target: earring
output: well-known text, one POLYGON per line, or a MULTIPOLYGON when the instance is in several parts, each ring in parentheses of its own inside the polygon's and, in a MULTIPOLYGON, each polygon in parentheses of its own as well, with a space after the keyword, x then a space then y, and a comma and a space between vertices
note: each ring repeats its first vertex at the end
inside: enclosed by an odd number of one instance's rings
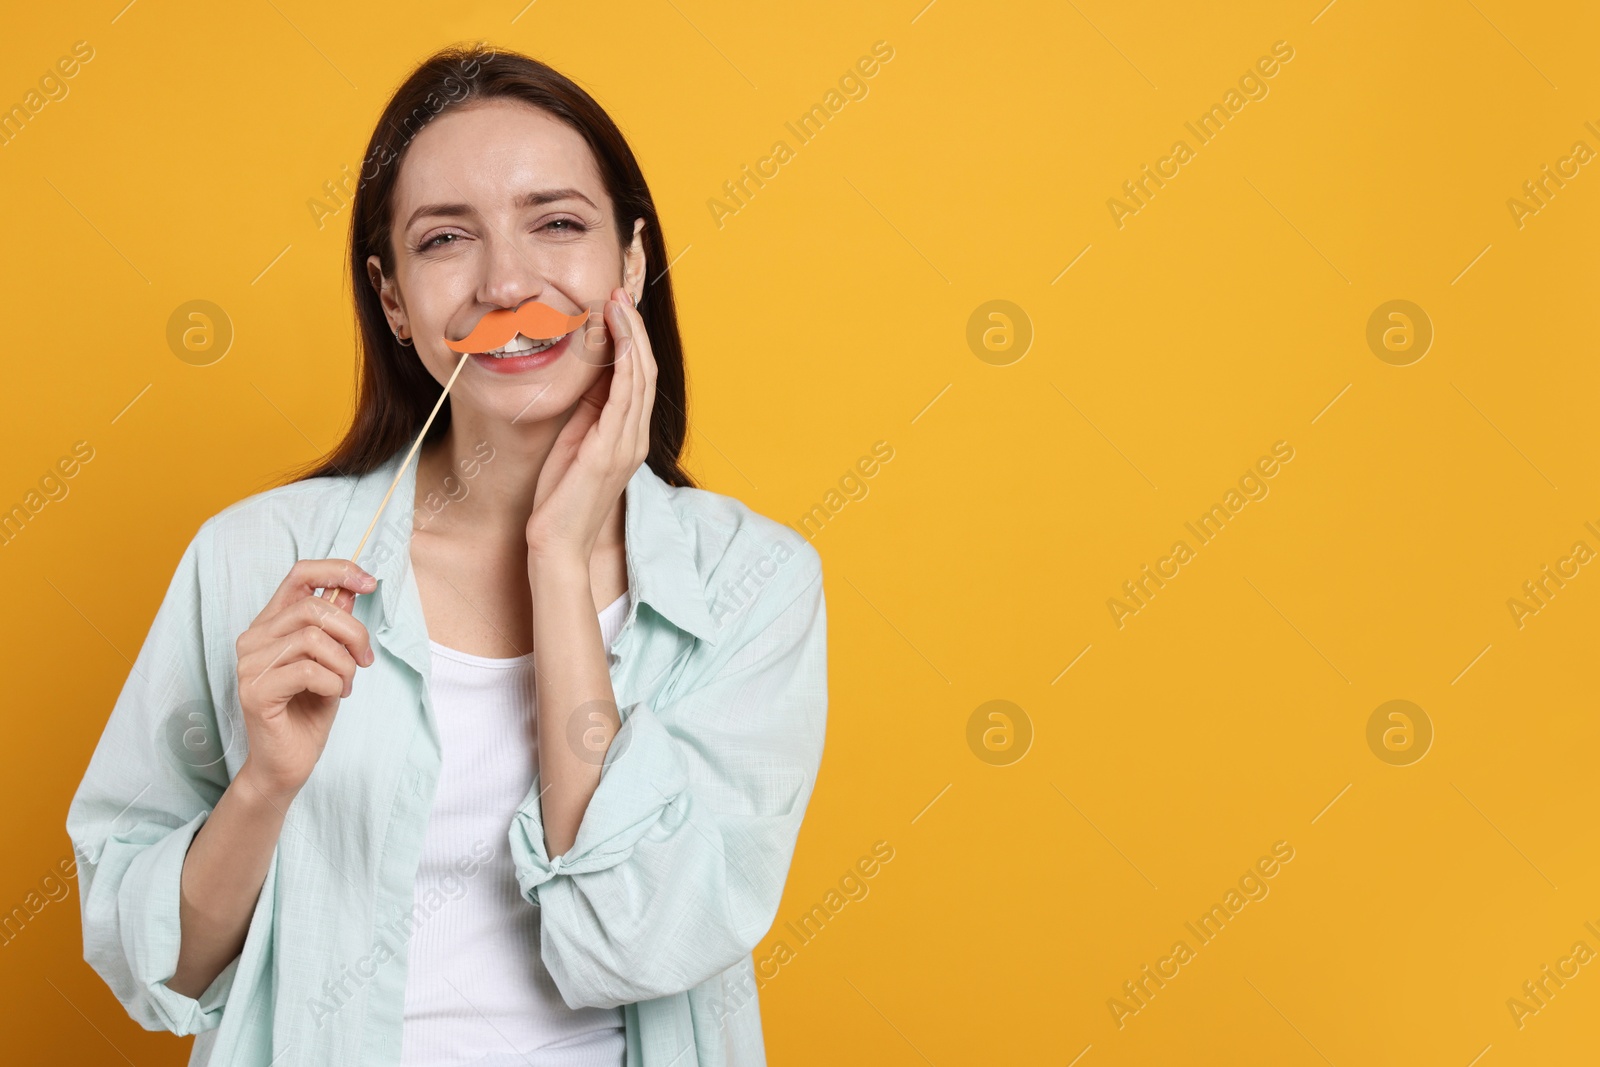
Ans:
POLYGON ((395 338, 400 345, 404 347, 413 347, 415 342, 408 341, 400 336, 399 332, 395 330, 395 338))

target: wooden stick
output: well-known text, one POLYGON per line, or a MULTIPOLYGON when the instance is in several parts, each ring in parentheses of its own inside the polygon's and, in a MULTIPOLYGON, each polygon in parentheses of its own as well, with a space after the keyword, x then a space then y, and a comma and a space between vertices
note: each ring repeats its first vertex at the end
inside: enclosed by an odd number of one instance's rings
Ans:
MULTIPOLYGON (((391 483, 383 499, 351 557, 351 561, 355 562, 399 482, 416 453, 457 377, 470 358, 471 353, 463 353, 462 357, 447 383, 391 483)), ((332 600, 337 606, 337 596, 341 586, 323 590, 318 596, 332 600)))

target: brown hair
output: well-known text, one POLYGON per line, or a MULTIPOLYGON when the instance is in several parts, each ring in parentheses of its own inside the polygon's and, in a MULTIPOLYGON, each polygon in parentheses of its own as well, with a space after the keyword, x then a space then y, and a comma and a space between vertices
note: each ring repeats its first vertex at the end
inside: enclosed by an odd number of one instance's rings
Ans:
MULTIPOLYGON (((525 55, 497 51, 483 43, 441 49, 417 66, 392 96, 369 141, 351 211, 348 262, 360 348, 358 399, 352 424, 334 451, 288 479, 290 483, 321 476, 367 474, 411 443, 443 390, 410 348, 401 346, 390 329, 377 293, 368 279, 367 259, 376 253, 386 276, 394 274, 396 263, 392 239, 393 192, 407 148, 417 133, 439 115, 475 102, 505 97, 536 106, 575 129, 590 145, 611 201, 620 244, 631 240, 634 218, 643 217, 642 241, 646 256, 646 286, 639 307, 658 369, 646 463, 670 486, 696 485, 679 463, 687 425, 685 368, 661 223, 642 172, 619 128, 587 91, 554 69, 525 55)), ((448 399, 429 429, 428 442, 438 439, 451 423, 448 399)))

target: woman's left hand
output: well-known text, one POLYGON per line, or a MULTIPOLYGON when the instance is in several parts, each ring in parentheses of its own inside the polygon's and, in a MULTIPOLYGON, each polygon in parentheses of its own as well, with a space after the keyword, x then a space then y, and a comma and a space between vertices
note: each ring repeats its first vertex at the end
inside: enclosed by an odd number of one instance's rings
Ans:
POLYGON ((624 289, 615 289, 603 312, 614 354, 609 373, 602 373, 580 401, 561 430, 540 473, 526 535, 530 553, 542 557, 576 559, 587 564, 603 524, 631 478, 648 454, 657 369, 643 321, 624 289))

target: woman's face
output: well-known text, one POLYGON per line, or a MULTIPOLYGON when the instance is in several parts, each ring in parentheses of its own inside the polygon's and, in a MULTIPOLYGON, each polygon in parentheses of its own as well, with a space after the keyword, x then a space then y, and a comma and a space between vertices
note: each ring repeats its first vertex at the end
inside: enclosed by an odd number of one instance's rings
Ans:
POLYGON ((369 274, 380 293, 392 329, 414 342, 415 355, 441 384, 449 380, 462 357, 445 342, 465 338, 488 312, 537 301, 566 314, 589 313, 589 320, 552 351, 554 359, 526 368, 482 354, 469 355, 450 393, 454 411, 473 409, 493 421, 532 422, 569 411, 613 361, 613 346, 601 314, 618 285, 637 297, 644 281, 643 219, 636 219, 625 255, 613 219, 612 206, 588 143, 572 128, 531 105, 500 98, 445 113, 425 126, 410 144, 393 192, 395 276, 384 278, 376 255, 369 258, 369 274))

